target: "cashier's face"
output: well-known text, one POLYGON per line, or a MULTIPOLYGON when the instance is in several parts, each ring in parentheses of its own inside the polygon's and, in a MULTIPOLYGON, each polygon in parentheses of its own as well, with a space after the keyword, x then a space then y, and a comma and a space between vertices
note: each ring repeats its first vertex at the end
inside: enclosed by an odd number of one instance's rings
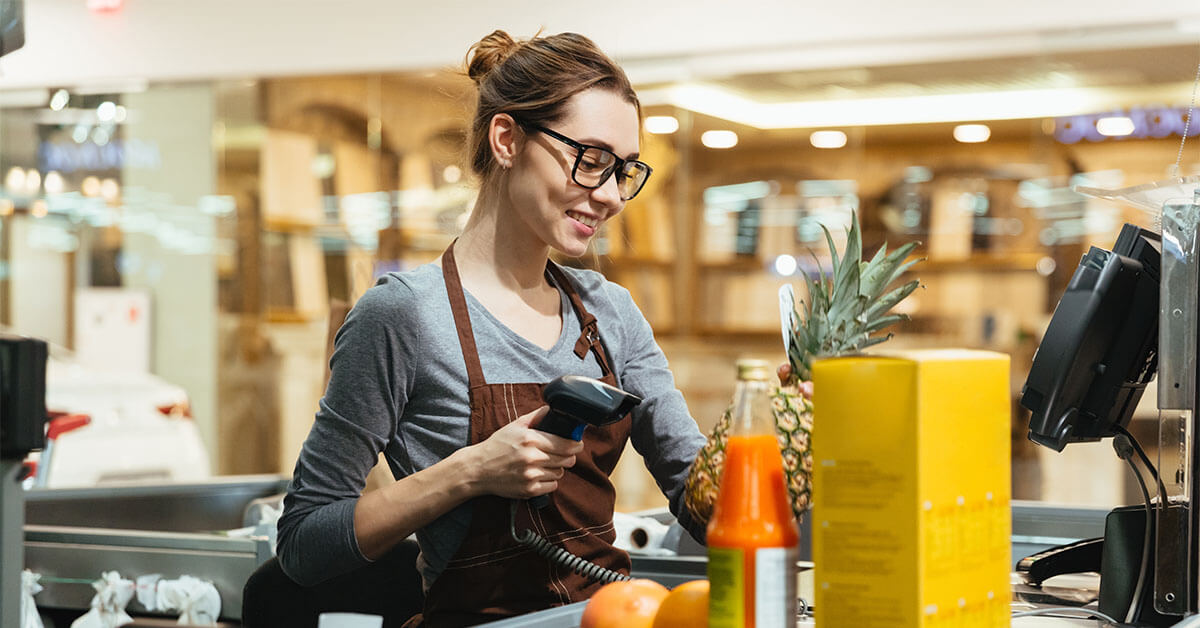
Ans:
MULTIPOLYGON (((579 150, 560 139, 535 130, 526 130, 509 175, 508 195, 514 211, 541 243, 570 256, 579 256, 584 253, 590 240, 606 221, 623 210, 625 203, 620 198, 615 176, 610 176, 599 188, 591 189, 579 185, 571 175, 579 150)), ((639 122, 636 108, 615 92, 598 87, 576 94, 565 104, 563 117, 544 127, 579 144, 603 147, 624 159, 636 159, 639 151, 639 122)))

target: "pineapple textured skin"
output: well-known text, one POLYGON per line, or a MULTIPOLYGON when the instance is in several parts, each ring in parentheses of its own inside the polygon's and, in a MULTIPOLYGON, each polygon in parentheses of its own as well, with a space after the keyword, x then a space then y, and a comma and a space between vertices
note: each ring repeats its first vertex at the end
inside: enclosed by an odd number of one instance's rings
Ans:
MULTIPOLYGON (((922 259, 907 259, 920 242, 909 242, 889 252, 884 243, 868 261, 863 261, 860 223, 855 213, 848 231, 845 250, 839 255, 830 232, 822 226, 831 255, 832 267, 828 278, 821 272, 816 276, 805 273, 807 294, 800 304, 804 315, 793 305, 787 344, 790 381, 773 392, 773 411, 787 486, 797 520, 801 521, 811 502, 813 406, 799 389, 799 382, 811 381, 811 367, 815 359, 855 354, 889 339, 891 334, 871 336, 891 325, 909 318, 904 313, 888 313, 920 286, 919 280, 913 279, 890 290, 889 286, 922 259)), ((719 485, 733 409, 732 404, 725 411, 694 460, 686 483, 685 506, 695 521, 707 523, 711 517, 719 485)))
MULTIPOLYGON (((784 463, 785 476, 792 508, 798 522, 802 520, 811 503, 812 456, 811 451, 812 404, 795 385, 773 387, 771 398, 777 437, 784 463)), ((715 502, 725 458, 725 448, 733 412, 732 404, 725 411, 712 430, 705 445, 697 455, 686 483, 685 506, 694 520, 707 523, 710 519, 715 502)))

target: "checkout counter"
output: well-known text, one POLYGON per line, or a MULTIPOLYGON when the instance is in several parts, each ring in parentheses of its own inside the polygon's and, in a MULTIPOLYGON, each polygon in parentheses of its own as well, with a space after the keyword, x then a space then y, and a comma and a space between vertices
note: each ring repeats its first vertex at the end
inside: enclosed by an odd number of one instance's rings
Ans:
MULTIPOLYGON (((1058 506, 1037 502, 1017 502, 1012 505, 1012 550, 1014 558, 1030 555, 1053 547, 1083 539, 1103 536, 1107 509, 1071 506, 1058 506)), ((650 556, 633 553, 632 573, 634 577, 649 578, 671 587, 686 581, 705 578, 706 561, 703 547, 696 543, 678 525, 672 525, 663 541, 663 547, 677 552, 675 556, 650 556)), ((1036 609, 1095 606, 1098 593, 1098 577, 1091 575, 1060 576, 1040 587, 1027 586, 1019 575, 1013 574, 1013 612, 1036 609)), ((582 602, 487 624, 487 628, 577 628, 586 603, 582 602)), ((1100 621, 1072 616, 1067 611, 1057 616, 1034 616, 1013 618, 1013 628, 1036 627, 1100 626, 1100 621)), ((810 569, 801 571, 798 590, 802 599, 812 600, 811 553, 806 541, 812 537, 802 524, 800 561, 810 569)), ((669 513, 660 510, 636 514, 668 524, 674 523, 669 513)), ((816 626, 812 614, 798 618, 797 626, 816 626)))
MULTIPOLYGON (((222 597, 221 620, 233 623, 240 621, 242 588, 249 575, 271 556, 271 539, 253 524, 262 508, 271 506, 286 488, 287 478, 276 476, 233 476, 193 485, 118 487, 95 489, 40 489, 27 492, 24 546, 26 567, 43 575, 44 590, 35 597, 40 609, 86 611, 94 592, 88 584, 76 580, 98 577, 101 571, 117 570, 126 578, 155 573, 170 577, 189 574, 212 581, 222 597)), ((1013 503, 1013 557, 1019 557, 1082 538, 1102 536, 1107 509, 1056 506, 1035 502, 1013 503)), ((669 587, 706 576, 705 550, 681 529, 664 509, 635 514, 670 526, 660 548, 672 550, 674 555, 633 554, 633 576, 653 579, 669 587)), ((1093 576, 1064 576, 1041 588, 1030 587, 1014 576, 1014 610, 1094 604, 1098 580, 1093 576)), ((577 628, 585 602, 488 624, 495 628, 577 628)), ((1061 617, 1014 618, 1013 626, 1098 626, 1095 620, 1061 617)), ((801 574, 801 597, 812 600, 811 571, 801 574)), ((132 616, 147 613, 135 599, 127 608, 132 616)), ((799 621, 798 626, 814 626, 811 615, 799 621)), ((801 562, 809 560, 808 547, 801 547, 801 562)), ((804 530, 801 539, 812 538, 804 530)))
MULTIPOLYGON (((1200 512, 1192 506, 1200 501, 1200 439, 1195 438, 1200 389, 1195 357, 1200 349, 1200 193, 1198 189, 1192 201, 1164 206, 1162 241, 1146 230, 1127 229, 1112 251, 1092 249, 1076 273, 1091 276, 1091 283, 1073 281, 1046 335, 1064 348, 1044 341, 1038 355, 1055 359, 1040 370, 1037 357, 1026 390, 1045 385, 1021 401, 1034 412, 1030 438, 1059 451, 1069 442, 1113 437, 1121 432, 1157 363, 1161 432, 1159 451, 1182 453, 1164 461, 1158 473, 1160 505, 1149 511, 1155 518, 1149 554, 1153 556, 1144 596, 1169 616, 1151 621, 1154 626, 1193 625, 1200 616, 1200 512), (1106 387, 1118 391, 1118 403, 1096 392, 1106 387), (1060 335, 1054 326, 1060 316, 1073 324, 1060 335), (1161 247, 1162 266, 1147 277, 1161 247)), ((0 434, 24 436, 15 448, 5 445, 0 530, 0 625, 8 626, 15 574, 21 564, 49 578, 37 600, 39 607, 86 610, 93 591, 84 578, 97 578, 102 570, 117 570, 126 578, 155 572, 171 578, 186 574, 213 581, 222 599, 221 619, 240 619, 242 585, 257 566, 271 557, 269 530, 255 528, 254 506, 286 488, 286 479, 277 477, 231 478, 187 486, 22 491, 9 483, 15 472, 10 462, 42 429, 13 431, 10 422, 0 434)), ((1012 504, 1012 555, 1015 559, 1080 539, 1105 537, 1109 510, 1017 502, 1012 504)), ((1044 609, 1094 607, 1100 595, 1098 577, 1072 573, 1032 587, 1013 575, 1013 614, 1044 609)), ((633 574, 671 586, 706 576, 705 551, 673 524, 662 542, 669 555, 634 555, 633 574)), ((576 628, 584 602, 493 623, 491 627, 576 628)), ((1066 610, 1059 616, 1014 616, 1012 626, 1097 626, 1101 621, 1074 617, 1066 610)), ((14 415, 45 417, 44 409, 5 406, 4 374, 0 372, 0 418, 9 423, 14 415)), ((642 513, 670 526, 673 522, 666 512, 642 513)), ((806 592, 802 573, 800 595, 812 599, 811 576, 806 592)), ((798 626, 813 625, 811 618, 801 617, 798 626)), ((1196 188, 1200 176, 1187 182, 1196 188)))
MULTIPOLYGON (((37 489, 26 492, 23 542, 25 567, 42 575, 44 590, 35 597, 40 610, 86 612, 94 592, 87 580, 98 577, 102 571, 116 570, 126 578, 155 573, 174 578, 187 573, 213 582, 221 597, 221 621, 235 624, 240 621, 243 584, 254 570, 272 556, 268 530, 255 525, 263 509, 276 505, 289 480, 283 476, 230 476, 199 484, 71 489, 37 489)), ((1055 506, 1037 502, 1013 502, 1012 554, 1015 558, 1079 539, 1102 536, 1107 509, 1055 506)), ((705 549, 690 538, 664 509, 634 514, 670 526, 656 550, 669 549, 674 555, 633 553, 633 576, 653 579, 669 587, 706 576, 705 549)), ((1095 605, 1098 579, 1093 576, 1064 576, 1039 588, 1026 585, 1014 575, 1014 611, 1051 607, 1095 605)), ((495 628, 577 628, 585 602, 488 624, 495 628)), ((1065 617, 1016 617, 1012 626, 1099 626, 1099 621, 1065 617)), ((801 597, 812 600, 812 571, 801 575, 801 597)), ((127 608, 134 617, 148 613, 135 599, 127 608)), ((801 561, 808 561, 811 554, 802 540, 801 561)), ((814 626, 811 615, 800 620, 798 626, 814 626)), ((812 538, 802 529, 802 539, 812 538)))
MULTIPOLYGON (((273 523, 259 524, 265 509, 274 508, 290 479, 278 475, 221 477, 199 484, 152 485, 74 489, 34 489, 25 494, 24 567, 40 575, 43 589, 34 599, 40 609, 87 610, 95 592, 87 580, 99 578, 102 571, 116 570, 125 579, 157 573, 168 579, 189 575, 212 582, 220 596, 222 621, 240 621, 243 586, 255 569, 272 556, 273 523)), ((131 615, 147 612, 135 598, 127 607, 131 615)))

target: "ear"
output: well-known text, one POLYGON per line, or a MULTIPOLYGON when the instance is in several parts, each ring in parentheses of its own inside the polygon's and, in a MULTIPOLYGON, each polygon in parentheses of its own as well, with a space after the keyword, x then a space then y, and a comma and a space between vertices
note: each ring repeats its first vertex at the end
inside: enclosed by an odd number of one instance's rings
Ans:
POLYGON ((524 137, 524 131, 510 114, 501 113, 493 116, 489 124, 488 139, 493 156, 500 168, 509 168, 521 150, 524 137))

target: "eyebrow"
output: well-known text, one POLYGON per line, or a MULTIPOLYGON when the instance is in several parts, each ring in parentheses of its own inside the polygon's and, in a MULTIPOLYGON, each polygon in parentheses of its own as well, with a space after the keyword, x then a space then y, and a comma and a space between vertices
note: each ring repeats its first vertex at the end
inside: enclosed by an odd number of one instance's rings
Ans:
MULTIPOLYGON (((612 145, 602 140, 595 138, 588 137, 575 140, 582 144, 604 148, 616 155, 617 153, 612 145)), ((621 159, 627 161, 634 160, 638 160, 640 156, 640 151, 636 151, 621 159)))

